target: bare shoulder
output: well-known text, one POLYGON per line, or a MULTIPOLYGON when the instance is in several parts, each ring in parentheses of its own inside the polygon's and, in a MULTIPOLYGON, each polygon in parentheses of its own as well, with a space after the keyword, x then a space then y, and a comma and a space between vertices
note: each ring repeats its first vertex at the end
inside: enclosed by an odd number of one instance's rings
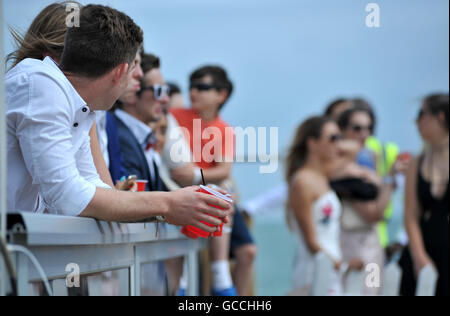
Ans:
POLYGON ((301 169, 296 172, 292 179, 291 184, 291 193, 295 195, 300 195, 304 197, 314 198, 317 195, 322 191, 328 189, 328 184, 327 179, 315 172, 311 170, 307 169, 301 169))

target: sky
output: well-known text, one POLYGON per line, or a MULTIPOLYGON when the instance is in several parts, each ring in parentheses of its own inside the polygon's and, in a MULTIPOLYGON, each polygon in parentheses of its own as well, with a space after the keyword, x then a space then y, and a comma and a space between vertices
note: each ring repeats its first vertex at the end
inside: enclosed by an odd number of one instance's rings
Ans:
MULTIPOLYGON (((248 127, 277 127, 281 162, 291 141, 296 128, 308 116, 320 114, 329 102, 339 96, 360 96, 368 99, 375 107, 379 123, 377 134, 383 141, 395 141, 404 150, 418 152, 422 144, 413 122, 424 95, 435 92, 448 92, 449 80, 449 25, 447 0, 386 0, 376 1, 380 8, 380 28, 368 28, 365 23, 368 13, 364 10, 369 1, 355 0, 244 0, 189 0, 150 1, 146 0, 119 0, 99 1, 83 2, 107 4, 127 13, 143 28, 145 36, 145 50, 161 57, 163 73, 166 79, 179 83, 186 93, 188 76, 197 67, 207 64, 218 64, 226 68, 236 88, 234 93, 222 112, 223 118, 233 126, 248 127)), ((275 174, 261 175, 256 164, 238 164, 234 170, 244 198, 253 196, 282 181, 283 165, 275 174)), ((44 0, 4 0, 5 23, 1 27, 6 31, 6 25, 25 31, 37 13, 52 1, 44 0)), ((11 37, 5 33, 5 50, 10 53, 13 49, 11 37)))

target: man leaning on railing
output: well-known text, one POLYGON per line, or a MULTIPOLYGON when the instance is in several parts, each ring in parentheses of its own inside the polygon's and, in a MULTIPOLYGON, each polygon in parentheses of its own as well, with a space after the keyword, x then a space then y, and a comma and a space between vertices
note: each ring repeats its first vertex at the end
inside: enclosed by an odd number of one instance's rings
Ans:
POLYGON ((113 190, 101 181, 95 168, 89 144, 89 131, 95 119, 94 111, 110 109, 126 87, 131 73, 136 65, 132 63, 143 40, 142 30, 125 14, 105 6, 89 5, 81 9, 79 27, 68 28, 64 52, 59 66, 49 56, 44 60, 24 59, 6 75, 6 91, 8 134, 8 211, 31 211, 39 213, 46 212, 71 216, 90 217, 107 221, 136 221, 161 216, 174 225, 192 225, 213 233, 221 223, 228 220, 229 205, 216 197, 196 192, 197 188, 193 187, 173 192, 135 193, 113 190), (220 210, 208 205, 216 205, 226 210, 220 210), (209 223, 214 227, 205 226, 201 221, 209 223))

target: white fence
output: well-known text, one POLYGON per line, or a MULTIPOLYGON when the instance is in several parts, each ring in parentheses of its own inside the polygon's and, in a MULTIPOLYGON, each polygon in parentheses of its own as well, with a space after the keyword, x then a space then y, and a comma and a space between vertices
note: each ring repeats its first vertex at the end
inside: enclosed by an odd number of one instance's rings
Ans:
MULTIPOLYGON (((188 285, 187 294, 191 296, 198 295, 198 271, 197 252, 206 245, 206 241, 188 239, 179 233, 179 228, 169 225, 157 228, 155 223, 139 224, 108 223, 89 219, 27 213, 8 214, 8 234, 9 244, 25 248, 30 251, 40 264, 46 276, 53 285, 53 290, 61 286, 61 282, 66 280, 69 272, 65 270, 68 264, 77 264, 81 275, 89 275, 109 271, 127 271, 119 278, 121 294, 135 296, 141 295, 141 271, 144 264, 175 258, 184 257, 188 265, 188 285)), ((30 282, 41 282, 41 276, 30 262, 28 257, 22 252, 16 252, 12 255, 17 274, 17 290, 19 295, 29 295, 30 282)))

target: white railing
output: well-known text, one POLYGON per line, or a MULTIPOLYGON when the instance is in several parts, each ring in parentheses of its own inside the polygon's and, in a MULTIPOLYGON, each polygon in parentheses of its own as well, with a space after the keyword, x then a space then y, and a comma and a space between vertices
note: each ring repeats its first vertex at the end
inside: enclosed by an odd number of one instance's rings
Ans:
MULTIPOLYGON (((123 273, 119 279, 121 292, 125 295, 137 296, 141 295, 141 272, 142 266, 148 263, 157 262, 173 258, 184 257, 188 265, 188 284, 187 295, 192 296, 198 295, 198 269, 197 252, 206 245, 206 241, 188 239, 181 234, 179 228, 166 224, 157 228, 155 223, 139 224, 110 223, 102 222, 91 219, 27 213, 8 214, 8 236, 9 244, 24 247, 37 259, 47 277, 53 285, 53 289, 64 284, 69 273, 65 268, 70 264, 76 264, 79 268, 80 275, 85 276, 110 271, 126 270, 125 277, 123 273)), ((31 265, 28 257, 23 252, 14 252, 13 258, 17 276, 17 287, 18 295, 29 295, 30 283, 40 282, 42 278, 36 269, 31 265)))

